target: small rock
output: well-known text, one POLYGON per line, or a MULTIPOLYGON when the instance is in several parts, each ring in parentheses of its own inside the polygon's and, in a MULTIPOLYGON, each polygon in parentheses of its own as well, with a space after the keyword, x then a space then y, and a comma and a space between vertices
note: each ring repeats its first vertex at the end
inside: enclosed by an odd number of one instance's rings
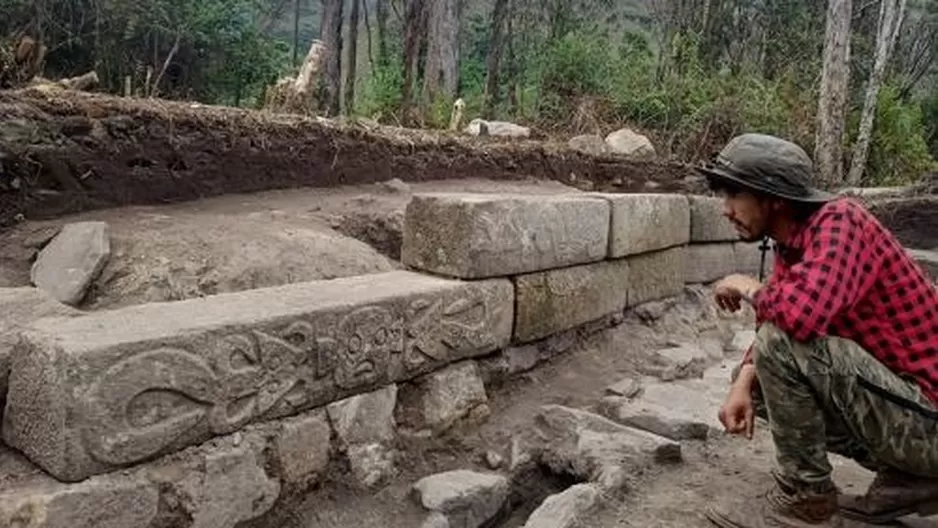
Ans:
POLYGON ((510 489, 508 478, 498 475, 481 473, 465 470, 457 470, 438 474, 423 478, 414 485, 414 490, 419 496, 421 504, 428 510, 445 514, 451 527, 456 528, 476 528, 485 524, 500 512, 508 497, 510 489))
POLYGON ((455 422, 469 415, 473 408, 487 402, 487 396, 477 365, 471 361, 465 361, 433 373, 427 376, 423 404, 424 419, 427 426, 437 431, 445 430, 452 426, 455 422))
POLYGON ((503 457, 497 453, 493 451, 488 451, 485 456, 486 463, 490 469, 497 469, 501 466, 504 461, 503 457))
POLYGON ((648 138, 642 135, 638 134, 627 128, 623 128, 608 135, 605 140, 613 152, 624 154, 629 156, 644 157, 654 156, 656 151, 648 138))
POLYGON ((587 484, 577 484, 560 493, 549 496, 531 515, 525 524, 523 528, 572 528, 579 525, 584 519, 588 515, 595 509, 600 498, 600 493, 594 486, 587 484))
POLYGON ((105 266, 110 255, 111 250, 107 223, 102 222, 80 222, 66 225, 39 254, 32 268, 31 277, 33 284, 49 293, 60 302, 74 306, 80 303, 84 297, 88 288, 105 266))
POLYGON ((531 370, 537 365, 540 359, 540 353, 536 345, 526 345, 525 346, 508 348, 504 352, 508 365, 508 374, 515 374, 531 370))
POLYGON ((396 469, 397 452, 381 444, 375 444, 356 445, 350 446, 347 451, 348 458, 353 475, 360 483, 369 488, 377 486, 387 482, 394 476, 396 469))
POLYGON ((658 377, 664 381, 670 381, 678 379, 701 378, 710 358, 707 353, 694 345, 684 345, 676 348, 668 348, 658 351, 657 355, 651 364, 643 365, 640 369, 644 374, 658 377))
POLYGON ((473 119, 465 129, 465 133, 475 136, 497 136, 525 138, 530 136, 530 129, 525 127, 508 122, 496 121, 487 121, 480 119, 473 119))
POLYGON ((283 420, 280 425, 280 430, 273 442, 275 456, 279 466, 282 480, 289 485, 306 487, 325 471, 330 459, 330 443, 331 429, 324 413, 317 412, 312 414, 283 420))
POLYGON ((421 525, 421 528, 451 528, 448 518, 444 514, 437 512, 432 512, 425 520, 421 525))
POLYGON ((643 388, 640 380, 633 378, 626 378, 606 388, 606 393, 615 396, 621 396, 627 398, 633 398, 637 396, 642 392, 643 388))
POLYGON ((582 135, 571 138, 567 145, 573 150, 592 155, 602 155, 610 153, 612 149, 604 140, 601 136, 595 135, 582 135))
POLYGON ((738 353, 742 354, 755 342, 756 336, 756 332, 753 330, 743 330, 735 333, 729 348, 726 352, 738 353))
POLYGON ((394 411, 397 401, 398 388, 395 383, 373 392, 354 396, 331 404, 327 406, 328 415, 343 446, 348 446, 356 444, 369 444, 395 441, 396 436, 396 427, 394 417, 394 411))
POLYGON ((407 194, 411 192, 411 186, 398 178, 394 178, 392 179, 381 183, 381 185, 385 190, 390 192, 395 193, 407 194))

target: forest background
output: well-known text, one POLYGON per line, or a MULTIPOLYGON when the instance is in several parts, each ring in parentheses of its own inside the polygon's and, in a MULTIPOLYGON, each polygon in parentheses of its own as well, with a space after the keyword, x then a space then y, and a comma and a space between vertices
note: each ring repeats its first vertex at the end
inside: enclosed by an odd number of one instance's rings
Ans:
POLYGON ((936 168, 938 156, 938 0, 0 0, 0 38, 9 44, 27 34, 46 46, 42 76, 62 79, 95 70, 102 91, 183 100, 242 107, 261 107, 266 89, 284 76, 295 75, 315 38, 324 42, 328 56, 320 84, 321 114, 369 117, 386 124, 445 129, 457 97, 465 100, 467 118, 482 117, 526 124, 555 137, 608 132, 626 126, 650 137, 660 156, 692 163, 711 158, 730 137, 744 130, 775 134, 792 139, 813 153, 821 176, 827 184, 895 185, 907 183, 936 168))

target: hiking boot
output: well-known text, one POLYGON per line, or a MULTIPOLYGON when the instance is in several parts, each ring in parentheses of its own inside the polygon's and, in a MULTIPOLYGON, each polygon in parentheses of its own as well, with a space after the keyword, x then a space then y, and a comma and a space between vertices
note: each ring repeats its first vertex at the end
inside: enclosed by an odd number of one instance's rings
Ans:
POLYGON ((777 479, 776 485, 766 493, 756 497, 745 497, 721 501, 710 507, 706 513, 707 518, 719 528, 839 528, 843 526, 842 520, 838 513, 836 488, 824 494, 801 492, 790 487, 777 479))
POLYGON ((841 513, 843 517, 864 522, 868 524, 891 524, 899 518, 907 515, 916 514, 927 516, 938 514, 938 479, 929 479, 906 474, 893 470, 887 470, 877 474, 865 495, 843 495, 838 500, 841 513))

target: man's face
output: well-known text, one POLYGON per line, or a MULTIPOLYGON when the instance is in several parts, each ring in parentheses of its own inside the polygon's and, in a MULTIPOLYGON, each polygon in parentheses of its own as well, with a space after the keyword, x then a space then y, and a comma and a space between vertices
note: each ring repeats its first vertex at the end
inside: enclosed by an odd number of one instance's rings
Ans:
POLYGON ((748 242, 752 242, 760 240, 767 235, 771 208, 768 201, 762 200, 747 192, 724 193, 724 215, 734 226, 741 239, 748 242))

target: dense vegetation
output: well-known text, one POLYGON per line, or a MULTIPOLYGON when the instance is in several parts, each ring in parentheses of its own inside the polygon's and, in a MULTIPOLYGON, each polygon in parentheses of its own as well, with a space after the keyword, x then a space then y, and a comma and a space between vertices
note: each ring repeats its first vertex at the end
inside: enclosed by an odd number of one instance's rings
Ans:
MULTIPOLYGON (((465 100, 467 117, 483 116, 532 124, 553 133, 602 133, 625 125, 650 135, 660 154, 691 161, 709 157, 732 135, 741 131, 763 131, 793 138, 810 151, 814 147, 828 3, 815 0, 199 0, 1 0, 0 34, 10 42, 23 35, 33 36, 47 48, 42 75, 53 78, 73 76, 95 69, 106 92, 123 93, 129 75, 134 94, 243 106, 261 106, 265 88, 284 75, 293 75, 315 37, 338 49, 333 78, 345 88, 327 92, 334 101, 325 108, 413 126, 446 127, 455 97, 465 100)), ((902 0, 901 25, 878 91, 864 183, 899 184, 934 168, 938 143, 938 0, 902 0)), ((876 54, 884 2, 901 0, 854 1, 849 22, 851 47, 843 139, 844 165, 849 167, 876 54)))

